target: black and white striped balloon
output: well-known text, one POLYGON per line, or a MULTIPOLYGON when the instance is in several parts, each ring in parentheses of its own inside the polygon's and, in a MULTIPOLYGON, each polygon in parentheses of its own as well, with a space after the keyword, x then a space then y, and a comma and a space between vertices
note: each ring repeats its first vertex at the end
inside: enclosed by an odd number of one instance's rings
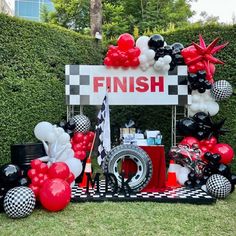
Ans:
POLYGON ((224 80, 220 80, 218 81, 217 81, 212 85, 211 92, 212 97, 217 101, 219 101, 224 100, 228 98, 232 95, 233 91, 233 89, 231 85, 228 81, 224 80))

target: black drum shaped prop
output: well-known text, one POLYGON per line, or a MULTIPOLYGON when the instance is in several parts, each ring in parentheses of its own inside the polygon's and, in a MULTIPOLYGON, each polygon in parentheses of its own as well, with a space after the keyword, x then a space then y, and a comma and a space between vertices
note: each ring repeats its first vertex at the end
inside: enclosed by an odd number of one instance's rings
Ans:
MULTIPOLYGON (((118 186, 121 187, 122 185, 122 177, 120 172, 119 171, 119 163, 121 163, 126 159, 131 160, 135 163, 137 167, 137 171, 136 172, 131 178, 129 182, 129 186, 133 192, 138 192, 142 190, 148 183, 150 180, 152 176, 152 162, 150 158, 144 150, 137 146, 133 145, 119 145, 111 150, 107 155, 105 158, 104 165, 104 172, 106 173, 110 173, 114 174, 117 180, 118 186)), ((111 187, 113 184, 111 181, 110 183, 111 187)))
POLYGON ((26 176, 27 174, 28 169, 30 168, 30 164, 31 160, 33 160, 46 155, 44 148, 42 143, 29 143, 27 144, 19 144, 11 145, 11 160, 12 164, 18 165, 21 169, 23 171, 23 175, 26 176))

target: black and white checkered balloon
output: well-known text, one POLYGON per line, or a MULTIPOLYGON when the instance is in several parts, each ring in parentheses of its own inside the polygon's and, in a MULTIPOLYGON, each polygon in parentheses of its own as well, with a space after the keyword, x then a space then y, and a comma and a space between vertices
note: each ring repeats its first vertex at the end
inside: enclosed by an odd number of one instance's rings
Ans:
POLYGON ((230 193, 232 187, 230 182, 227 178, 223 176, 218 174, 213 174, 215 175, 210 176, 207 181, 206 184, 206 188, 209 193, 213 196, 220 199, 226 198, 230 193))
POLYGON ((21 218, 25 217, 29 215, 33 212, 35 205, 36 199, 35 201, 35 196, 33 192, 30 188, 21 186, 20 187, 16 187, 8 191, 4 199, 4 210, 9 217, 12 218, 21 218))
POLYGON ((88 131, 89 131, 91 123, 90 122, 89 118, 87 116, 83 115, 77 115, 72 118, 75 122, 76 125, 75 130, 76 132, 80 132, 85 133, 88 131))
POLYGON ((211 92, 212 97, 217 101, 219 101, 224 100, 228 98, 232 95, 233 91, 233 89, 231 85, 228 81, 224 80, 220 80, 218 81, 217 81, 212 85, 211 92))

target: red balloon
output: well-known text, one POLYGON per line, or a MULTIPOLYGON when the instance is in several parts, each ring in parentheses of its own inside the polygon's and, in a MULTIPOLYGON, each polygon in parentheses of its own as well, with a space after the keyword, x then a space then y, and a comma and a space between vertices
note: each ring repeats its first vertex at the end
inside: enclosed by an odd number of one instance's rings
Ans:
POLYGON ((85 135, 83 140, 83 144, 86 145, 90 142, 90 139, 88 135, 85 135))
POLYGON ((84 151, 78 151, 74 153, 74 157, 78 159, 83 160, 86 158, 86 152, 84 151))
POLYGON ((87 145, 89 144, 85 144, 83 143, 81 150, 82 151, 86 151, 87 149, 87 145))
POLYGON ((187 145, 192 146, 194 144, 198 144, 199 146, 199 140, 193 137, 189 136, 190 137, 186 137, 179 143, 183 145, 187 145))
POLYGON ((220 143, 216 144, 213 148, 211 152, 213 153, 217 153, 221 155, 220 163, 226 164, 230 164, 232 161, 234 156, 234 152, 233 148, 229 145, 224 143, 220 143))
POLYGON ((34 176, 31 180, 32 184, 35 186, 39 186, 39 182, 40 180, 38 176, 34 176))
POLYGON ((82 151, 82 143, 79 143, 72 146, 72 147, 74 151, 82 151))
POLYGON ((112 61, 109 57, 105 57, 104 61, 104 65, 109 66, 107 67, 112 66, 112 61))
POLYGON ((94 138, 95 134, 93 133, 95 132, 89 131, 87 135, 89 137, 89 141, 92 142, 94 138))
POLYGON ((43 207, 50 211, 59 211, 63 209, 69 204, 71 196, 71 189, 68 183, 65 181, 61 179, 55 178, 56 179, 51 179, 46 181, 40 190, 39 197, 40 195, 40 201, 43 207))
POLYGON ((39 167, 38 165, 37 171, 40 173, 44 173, 43 174, 47 173, 48 169, 48 168, 47 164, 43 163, 41 163, 39 167))
POLYGON ((70 174, 68 178, 66 180, 70 185, 75 179, 75 177, 73 173, 71 171, 70 174))
POLYGON ((118 47, 113 45, 109 45, 108 47, 108 51, 112 52, 116 52, 118 49, 118 47))
POLYGON ((73 137, 72 140, 73 138, 73 143, 78 143, 82 142, 84 138, 84 134, 81 132, 76 132, 73 137))
POLYGON ((37 175, 37 173, 35 169, 30 169, 27 174, 30 179, 31 179, 37 175))
POLYGON ((30 163, 32 168, 37 169, 42 163, 42 161, 38 159, 34 159, 33 161, 32 159, 30 163))
POLYGON ((134 47, 135 43, 135 41, 132 35, 128 34, 129 33, 125 33, 121 35, 120 35, 118 39, 118 48, 123 51, 126 51, 134 47))
POLYGON ((32 184, 30 184, 29 187, 34 193, 35 197, 37 198, 39 194, 39 187, 32 184))
POLYGON ((88 143, 87 148, 86 146, 86 151, 90 151, 92 147, 92 143, 88 143))
POLYGON ((213 145, 217 144, 217 140, 213 135, 209 140, 210 144, 214 144, 213 145))
POLYGON ((130 63, 131 67, 135 67, 139 66, 140 63, 139 58, 134 58, 130 63))
POLYGON ((55 178, 57 178, 65 180, 69 176, 70 172, 69 167, 63 162, 56 162, 54 163, 50 166, 50 167, 48 171, 48 177, 52 179, 55 178))

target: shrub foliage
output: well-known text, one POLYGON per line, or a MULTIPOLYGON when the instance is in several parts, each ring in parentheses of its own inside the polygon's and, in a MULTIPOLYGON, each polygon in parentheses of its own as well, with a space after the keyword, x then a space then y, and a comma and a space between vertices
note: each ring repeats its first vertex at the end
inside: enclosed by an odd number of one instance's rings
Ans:
POLYGON ((82 36, 59 27, 55 27, 0 15, 0 110, 1 108, 0 117, 1 122, 0 135, 1 139, 0 148, 0 163, 4 163, 10 161, 10 144, 35 142, 33 131, 35 125, 41 121, 48 121, 52 123, 56 123, 65 117, 66 111, 64 92, 64 68, 66 64, 100 64, 102 59, 101 54, 101 46, 92 38, 82 36))

